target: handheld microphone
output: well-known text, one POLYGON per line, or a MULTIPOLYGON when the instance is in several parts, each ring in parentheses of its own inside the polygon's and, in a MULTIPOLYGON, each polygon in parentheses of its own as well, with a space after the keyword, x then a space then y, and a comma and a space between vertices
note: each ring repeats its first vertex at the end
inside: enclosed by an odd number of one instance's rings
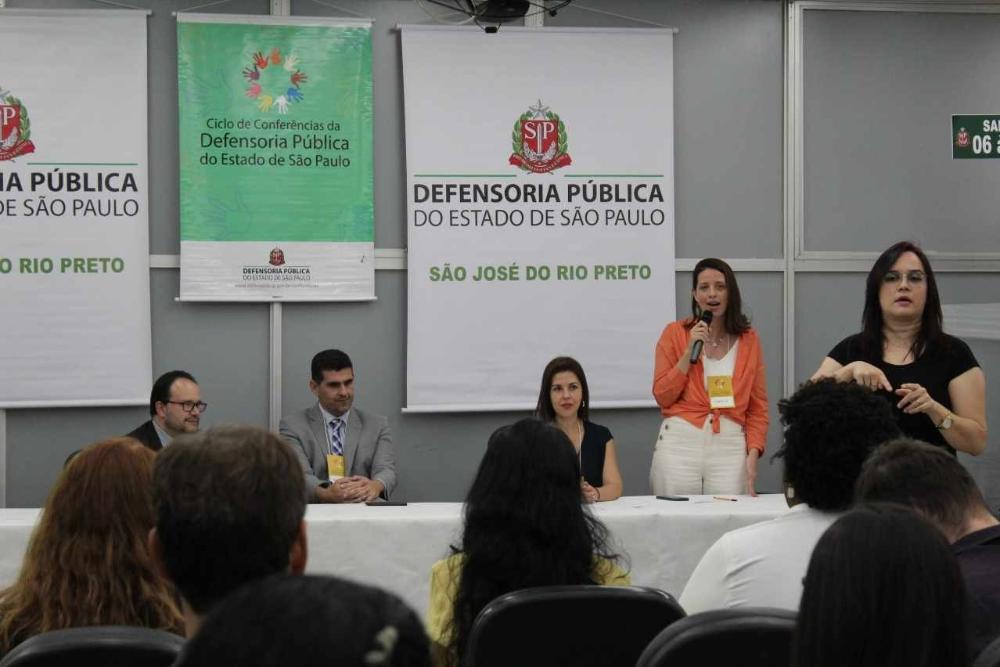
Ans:
MULTIPOLYGON (((702 351, 704 341, 700 340, 695 341, 695 342, 691 352, 690 363, 697 363, 699 357, 702 351)), ((704 310, 700 317, 700 321, 704 322, 709 325, 711 324, 713 317, 712 311, 704 310)))

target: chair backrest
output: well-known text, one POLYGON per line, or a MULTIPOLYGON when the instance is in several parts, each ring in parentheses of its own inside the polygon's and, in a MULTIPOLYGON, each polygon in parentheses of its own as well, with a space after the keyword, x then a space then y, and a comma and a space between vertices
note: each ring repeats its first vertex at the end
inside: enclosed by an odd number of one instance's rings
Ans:
POLYGON ((617 665, 633 665, 649 641, 666 626, 684 616, 683 608, 669 594, 653 588, 582 585, 542 587, 520 590, 496 598, 479 613, 472 627, 463 664, 479 667, 523 667, 563 665, 578 667, 617 665))
POLYGON ((789 610, 766 608, 734 608, 709 611, 688 616, 668 627, 652 640, 637 662, 636 667, 699 667, 728 664, 744 667, 787 667, 791 661, 791 646, 798 613, 789 610))
POLYGON ((0 667, 79 667, 83 665, 101 665, 105 667, 170 667, 178 657, 184 644, 184 639, 171 633, 147 628, 120 626, 91 626, 51 631, 31 637, 11 650, 0 663, 0 667))
POLYGON ((980 653, 973 663, 973 667, 1000 667, 1000 638, 997 638, 988 644, 980 653))

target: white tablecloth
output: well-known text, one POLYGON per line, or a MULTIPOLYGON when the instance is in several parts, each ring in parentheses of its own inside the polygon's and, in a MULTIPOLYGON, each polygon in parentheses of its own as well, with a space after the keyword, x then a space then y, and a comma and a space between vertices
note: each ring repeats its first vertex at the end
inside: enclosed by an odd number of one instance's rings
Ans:
MULTIPOLYGON (((363 505, 310 505, 307 512, 309 547, 308 572, 336 575, 385 588, 401 596, 423 615, 428 605, 430 565, 449 554, 448 544, 457 544, 461 522, 461 503, 413 503, 404 507, 370 507, 363 505)), ((782 495, 766 495, 755 498, 740 496, 736 502, 714 500, 709 497, 694 497, 688 502, 661 501, 651 496, 625 497, 593 506, 595 514, 608 526, 617 549, 628 558, 633 584, 661 588, 679 597, 685 583, 705 550, 725 531, 775 517, 788 510, 782 495)), ((40 511, 36 509, 0 509, 0 585, 10 584, 17 575, 30 533, 40 511)))

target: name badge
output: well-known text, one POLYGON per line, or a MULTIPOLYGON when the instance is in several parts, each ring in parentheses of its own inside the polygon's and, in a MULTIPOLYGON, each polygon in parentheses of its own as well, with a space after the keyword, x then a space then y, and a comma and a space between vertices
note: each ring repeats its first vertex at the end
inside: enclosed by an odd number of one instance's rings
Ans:
POLYGON ((714 409, 719 408, 734 408, 735 404, 733 386, 733 380, 731 375, 720 375, 716 376, 708 376, 707 380, 710 403, 710 407, 714 409))
POLYGON ((327 454, 326 458, 328 466, 329 481, 333 482, 345 475, 344 464, 344 457, 341 455, 327 454))

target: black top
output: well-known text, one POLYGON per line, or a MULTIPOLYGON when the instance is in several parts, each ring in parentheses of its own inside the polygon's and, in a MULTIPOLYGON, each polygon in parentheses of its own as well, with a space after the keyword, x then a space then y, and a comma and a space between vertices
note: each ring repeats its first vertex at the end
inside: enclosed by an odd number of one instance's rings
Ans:
POLYGON ((1000 526, 993 526, 967 535, 954 543, 952 549, 960 568, 967 590, 968 618, 967 623, 970 645, 970 656, 976 656, 988 644, 1000 635, 1000 526))
POLYGON ((607 442, 613 439, 610 430, 603 426, 585 420, 584 425, 584 433, 581 445, 581 471, 584 478, 590 485, 596 488, 603 486, 603 471, 607 442))
MULTIPOLYGON (((932 398, 951 411, 952 407, 948 386, 951 380, 979 364, 967 344, 957 338, 944 334, 941 344, 926 350, 913 363, 902 365, 889 364, 880 358, 873 358, 862 353, 860 335, 856 334, 843 339, 828 355, 843 366, 855 361, 865 361, 879 368, 883 372, 894 389, 898 389, 902 383, 916 383, 924 387, 932 398)), ((955 451, 947 442, 926 413, 907 414, 895 406, 902 398, 895 394, 880 390, 876 392, 890 402, 900 429, 905 435, 945 448, 954 455, 955 451)))
POLYGON ((127 434, 125 437, 133 438, 139 441, 147 447, 155 451, 161 450, 162 446, 159 436, 151 419, 127 434))

